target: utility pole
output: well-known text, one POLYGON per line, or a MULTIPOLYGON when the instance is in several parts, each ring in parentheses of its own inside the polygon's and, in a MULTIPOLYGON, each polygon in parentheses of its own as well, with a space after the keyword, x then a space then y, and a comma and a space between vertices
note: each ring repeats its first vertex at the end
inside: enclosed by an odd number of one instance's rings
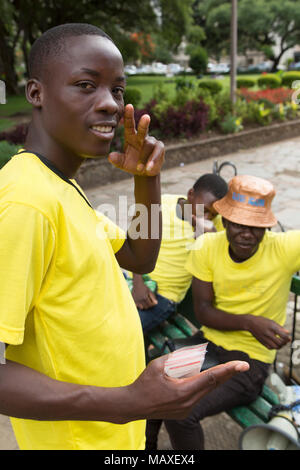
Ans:
POLYGON ((231 62, 230 81, 231 79, 230 85, 230 89, 232 108, 234 114, 234 110, 236 101, 236 82, 237 60, 237 40, 238 32, 237 34, 238 29, 237 6, 237 0, 231 0, 232 4, 231 19, 231 62))

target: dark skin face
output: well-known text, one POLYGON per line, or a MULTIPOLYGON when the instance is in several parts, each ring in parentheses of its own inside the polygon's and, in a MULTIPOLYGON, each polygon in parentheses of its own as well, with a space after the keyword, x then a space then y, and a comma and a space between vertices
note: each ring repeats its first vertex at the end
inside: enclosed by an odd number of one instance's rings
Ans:
POLYGON ((192 214, 196 217, 196 208, 197 204, 204 204, 204 218, 207 220, 211 220, 217 215, 217 211, 213 208, 213 204, 218 199, 213 193, 205 191, 201 191, 195 192, 193 188, 188 191, 188 201, 192 206, 192 214))
POLYGON ((26 148, 40 153, 55 163, 57 167, 68 176, 72 176, 85 158, 94 158, 107 155, 118 124, 124 112, 123 94, 125 89, 125 82, 122 56, 114 44, 108 39, 98 36, 81 36, 68 38, 65 51, 47 65, 46 71, 37 79, 30 79, 27 86, 27 98, 33 105, 33 120, 26 143, 26 148))
POLYGON ((244 261, 248 259, 255 254, 258 249, 259 245, 263 238, 265 233, 266 228, 252 227, 248 226, 234 223, 228 220, 223 218, 223 224, 226 231, 227 238, 229 243, 229 253, 232 260, 238 263, 244 261))
POLYGON ((179 203, 181 206, 184 215, 184 205, 188 204, 191 205, 192 224, 194 225, 196 222, 197 211, 197 205, 204 205, 204 220, 212 220, 217 214, 216 210, 213 207, 213 203, 218 200, 215 195, 210 192, 205 191, 201 191, 195 192, 192 187, 187 194, 187 199, 179 199, 179 203))

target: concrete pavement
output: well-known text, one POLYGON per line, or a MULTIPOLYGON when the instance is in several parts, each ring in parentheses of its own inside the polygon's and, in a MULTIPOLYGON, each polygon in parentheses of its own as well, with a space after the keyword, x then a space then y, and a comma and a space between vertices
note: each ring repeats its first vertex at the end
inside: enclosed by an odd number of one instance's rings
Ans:
MULTIPOLYGON (((249 174, 259 176, 270 180, 278 191, 273 204, 273 209, 279 221, 284 225, 285 229, 300 229, 300 137, 256 148, 241 151, 218 158, 218 162, 227 161, 233 162, 237 167, 239 174, 249 174)), ((132 181, 129 179, 120 181, 109 185, 88 189, 86 193, 95 208, 105 204, 113 204, 116 209, 119 224, 126 229, 128 219, 127 212, 123 210, 126 202, 128 208, 134 202, 132 181), (119 195, 123 196, 123 200, 120 205, 119 195)), ((163 193, 185 194, 199 176, 212 170, 214 158, 180 166, 162 171, 162 189, 163 193)), ((242 429, 223 413, 215 417, 205 419, 203 425, 206 437, 207 449, 231 450, 238 449, 238 438, 242 429)), ((8 419, 0 415, 0 450, 6 450, 17 449, 17 445, 12 432, 8 419)), ((168 437, 163 429, 160 436, 160 449, 166 449, 170 448, 168 437)), ((227 181, 232 175, 232 171, 228 168, 221 174, 227 181)))

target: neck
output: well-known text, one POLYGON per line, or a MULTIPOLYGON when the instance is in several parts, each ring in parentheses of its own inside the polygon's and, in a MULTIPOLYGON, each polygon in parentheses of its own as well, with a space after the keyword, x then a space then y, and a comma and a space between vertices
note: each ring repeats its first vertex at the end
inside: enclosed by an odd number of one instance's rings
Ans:
POLYGON ((32 121, 29 126, 28 132, 24 146, 26 150, 38 153, 45 157, 51 162, 68 178, 73 178, 81 164, 82 164, 85 159, 69 151, 51 139, 51 138, 44 130, 41 126, 38 126, 32 121))
POLYGON ((230 246, 229 244, 229 253, 230 257, 233 261, 237 263, 241 263, 246 261, 252 257, 257 251, 258 249, 258 245, 255 250, 255 251, 248 256, 246 257, 241 258, 237 255, 234 252, 230 246))

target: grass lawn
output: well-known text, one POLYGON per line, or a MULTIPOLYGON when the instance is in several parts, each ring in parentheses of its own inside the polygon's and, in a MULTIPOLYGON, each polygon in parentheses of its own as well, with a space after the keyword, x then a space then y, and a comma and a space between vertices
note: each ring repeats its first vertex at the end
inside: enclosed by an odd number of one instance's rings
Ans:
MULTIPOLYGON (((139 89, 142 94, 142 99, 140 105, 141 106, 149 102, 155 90, 159 84, 163 84, 167 89, 170 97, 174 96, 175 92, 176 82, 176 77, 154 76, 128 76, 127 79, 127 86, 139 89)), ((230 75, 226 75, 219 79, 222 82, 224 90, 229 89, 230 85, 230 75)), ((196 83, 200 80, 194 75, 188 75, 186 79, 192 81, 196 83)), ((242 75, 243 78, 257 78, 261 75, 242 75)), ((210 78, 210 76, 205 76, 204 79, 210 78)))
POLYGON ((25 96, 21 95, 19 96, 7 96, 6 99, 6 104, 1 104, 0 107, 0 117, 9 117, 19 113, 29 113, 31 109, 31 105, 26 100, 25 96))

